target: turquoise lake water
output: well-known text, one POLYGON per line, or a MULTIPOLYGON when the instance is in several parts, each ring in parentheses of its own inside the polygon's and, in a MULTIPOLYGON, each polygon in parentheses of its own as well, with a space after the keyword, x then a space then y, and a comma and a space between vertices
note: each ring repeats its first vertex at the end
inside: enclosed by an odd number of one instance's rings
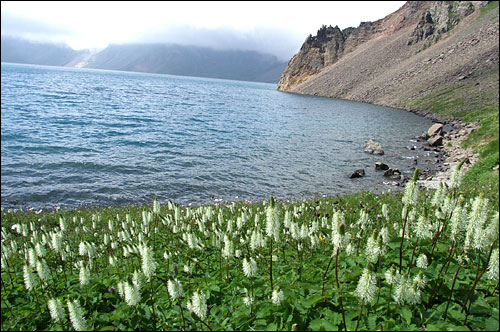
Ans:
POLYGON ((278 92, 274 84, 99 70, 76 69, 1 63, 1 204, 5 207, 76 207, 88 205, 109 206, 152 202, 156 195, 161 203, 170 200, 180 203, 202 204, 221 199, 225 201, 262 200, 272 195, 282 200, 295 200, 367 190, 381 191, 395 188, 382 183, 388 180, 374 170, 375 161, 382 161, 410 176, 413 172, 414 158, 426 159, 425 151, 411 151, 406 147, 417 144, 414 139, 433 124, 430 120, 402 110, 335 99, 278 92), (384 146, 385 156, 373 156, 362 151, 369 138, 373 138, 384 146), (358 168, 365 168, 367 175, 360 179, 349 179, 349 175, 358 168))

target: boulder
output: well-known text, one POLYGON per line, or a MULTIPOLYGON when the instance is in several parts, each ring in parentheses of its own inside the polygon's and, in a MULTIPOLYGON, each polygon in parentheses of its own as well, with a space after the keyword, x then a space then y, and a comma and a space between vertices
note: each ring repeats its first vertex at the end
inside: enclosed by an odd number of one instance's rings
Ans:
POLYGON ((443 128, 443 124, 437 123, 435 123, 429 128, 427 133, 428 137, 432 137, 436 135, 441 135, 442 133, 443 128))
POLYGON ((359 178, 365 176, 365 173, 364 169, 359 169, 355 171, 354 172, 350 177, 351 178, 359 178))
POLYGON ((374 140, 373 139, 369 139, 369 140, 365 146, 364 151, 364 152, 376 155, 383 155, 384 153, 384 151, 381 145, 374 140))
POLYGON ((389 169, 388 165, 385 164, 381 162, 376 162, 375 165, 375 169, 378 170, 387 170, 389 169))
POLYGON ((392 169, 390 168, 384 172, 384 176, 387 177, 398 176, 398 178, 401 174, 400 170, 396 168, 397 169, 392 169))
POLYGON ((435 136, 428 139, 427 142, 432 146, 440 146, 442 145, 443 137, 439 135, 437 136, 435 136))

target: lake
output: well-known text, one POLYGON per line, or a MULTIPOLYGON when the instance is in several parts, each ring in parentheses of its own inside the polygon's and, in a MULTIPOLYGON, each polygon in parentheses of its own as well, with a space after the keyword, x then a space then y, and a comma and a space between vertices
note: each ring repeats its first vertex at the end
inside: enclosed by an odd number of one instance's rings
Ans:
POLYGON ((216 201, 264 200, 272 195, 281 200, 294 200, 369 190, 377 192, 395 189, 374 167, 376 161, 381 161, 409 176, 414 172, 414 158, 419 158, 419 167, 432 158, 431 151, 409 150, 408 146, 419 145, 414 139, 433 124, 430 120, 402 110, 336 99, 279 92, 273 84, 151 74, 1 63, 1 207, 61 207, 102 206, 151 203, 156 195, 161 203, 170 200, 180 203, 203 204, 216 201), (363 152, 364 144, 372 137, 385 149, 385 156, 375 156, 363 152), (353 171, 360 168, 366 169, 366 176, 359 179, 348 179, 353 171))

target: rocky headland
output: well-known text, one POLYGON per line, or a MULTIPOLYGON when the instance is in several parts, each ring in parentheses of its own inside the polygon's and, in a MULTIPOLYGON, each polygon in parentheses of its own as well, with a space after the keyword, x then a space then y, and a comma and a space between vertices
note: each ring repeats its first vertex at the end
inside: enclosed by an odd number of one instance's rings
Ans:
MULTIPOLYGON (((449 182, 452 171, 462 159, 467 159, 463 169, 468 170, 479 157, 472 150, 461 147, 461 143, 473 131, 481 127, 478 122, 467 123, 458 119, 472 108, 498 104, 499 27, 498 9, 487 12, 480 9, 489 5, 489 1, 409 1, 397 11, 375 22, 363 22, 356 28, 341 29, 337 26, 321 26, 316 36, 308 35, 299 52, 289 61, 277 87, 279 91, 339 98, 404 109, 429 118, 446 126, 447 130, 442 132, 434 141, 426 142, 429 148, 437 152, 436 159, 439 171, 433 175, 423 171, 420 178, 422 186, 434 188, 442 181, 449 182), (439 104, 449 101, 446 105, 452 112, 438 112, 439 104)), ((420 137, 426 140, 434 137, 420 137)))

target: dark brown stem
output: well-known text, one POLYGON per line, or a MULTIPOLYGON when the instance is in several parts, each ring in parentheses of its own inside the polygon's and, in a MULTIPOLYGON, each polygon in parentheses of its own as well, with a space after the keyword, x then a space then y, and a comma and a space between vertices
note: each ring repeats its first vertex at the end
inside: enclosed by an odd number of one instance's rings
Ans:
POLYGON ((453 240, 452 243, 452 244, 449 250, 449 253, 447 259, 443 265, 440 271, 432 289, 431 294, 429 297, 429 299, 426 306, 427 309, 431 306, 434 295, 435 294, 437 285, 440 280, 440 277, 446 265, 446 262, 451 259, 451 254, 453 250, 454 242, 453 240))
POLYGON ((410 273, 412 266, 415 253, 416 249, 419 239, 418 235, 415 243, 410 261, 408 272, 410 275, 410 273))
MULTIPOLYGON (((325 279, 329 269, 331 263, 334 257, 334 255, 332 254, 329 261, 326 269, 323 275, 323 279, 322 292, 323 297, 325 294, 325 279)), ((325 297, 325 301, 326 303, 326 299, 325 297)))
MULTIPOLYGON (((478 269, 476 275, 476 279, 473 285, 466 298, 463 306, 461 312, 463 312, 467 303, 468 300, 470 299, 474 292, 477 284, 481 278, 484 273, 485 273, 490 260, 493 249, 495 244, 493 244, 490 248, 489 254, 487 259, 480 274, 479 275, 480 260, 480 256, 481 252, 479 250, 478 259, 478 269)), ((468 311, 467 314, 468 316, 468 311)))
MULTIPOLYGON (((340 292, 340 286, 338 278, 338 261, 339 249, 337 249, 335 257, 336 257, 335 263, 335 267, 336 283, 338 291, 340 292)), ((343 306, 342 296, 339 296, 339 303, 341 307, 342 314, 344 327, 344 330, 347 331, 346 324, 344 307, 343 306)))
POLYGON ((360 312, 358 318, 358 319, 355 330, 356 331, 358 330, 359 324, 361 318, 363 306, 364 302, 363 304, 363 301, 360 307, 360 312))
POLYGON ((183 307, 182 307, 180 299, 177 300, 179 301, 177 301, 181 311, 181 315, 183 323, 184 328, 184 332, 186 329, 186 325, 183 311, 183 307))
POLYGON ((447 304, 444 315, 444 319, 446 322, 448 308, 451 301, 454 288, 456 280, 456 279, 461 268, 461 266, 460 264, 456 271, 453 278, 452 286, 448 302, 447 303, 447 304))

